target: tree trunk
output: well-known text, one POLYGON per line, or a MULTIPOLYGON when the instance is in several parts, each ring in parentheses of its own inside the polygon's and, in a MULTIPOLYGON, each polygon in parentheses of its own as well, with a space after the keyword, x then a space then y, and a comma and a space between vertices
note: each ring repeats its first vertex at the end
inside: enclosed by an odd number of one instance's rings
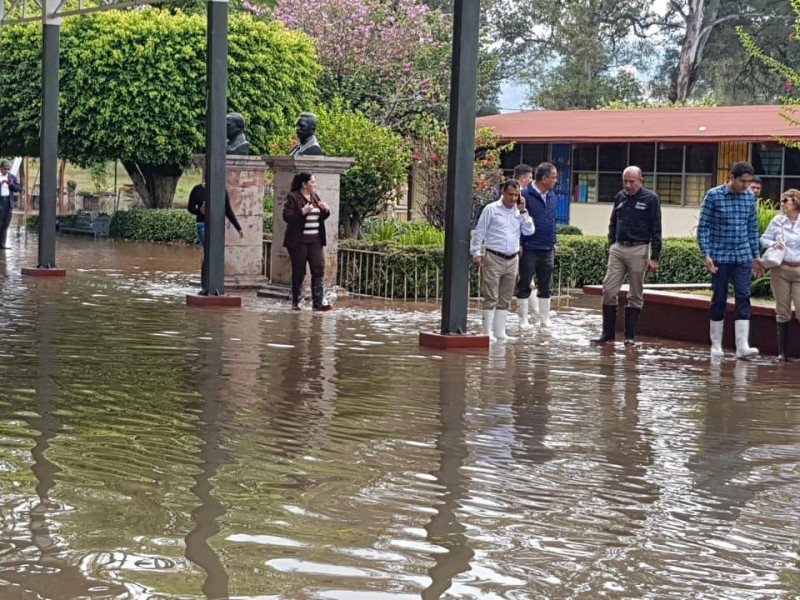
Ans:
POLYGON ((137 192, 141 198, 144 205, 148 208, 171 208, 177 184, 183 173, 183 167, 174 164, 160 165, 152 165, 125 161, 121 161, 131 179, 137 192))
POLYGON ((717 18, 720 6, 720 0, 689 0, 687 4, 686 33, 681 49, 678 66, 672 88, 670 100, 680 103, 685 103, 690 96, 697 78, 697 69, 703 58, 704 50, 707 42, 713 29, 719 22, 717 18))

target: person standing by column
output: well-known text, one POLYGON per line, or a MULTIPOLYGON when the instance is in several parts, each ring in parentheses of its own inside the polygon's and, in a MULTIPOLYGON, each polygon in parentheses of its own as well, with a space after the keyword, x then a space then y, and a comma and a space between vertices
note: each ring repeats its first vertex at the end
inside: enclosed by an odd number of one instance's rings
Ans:
POLYGON ((623 171, 623 189, 616 195, 609 224, 609 254, 606 272, 603 283, 603 327, 601 336, 593 341, 600 344, 614 341, 616 330, 618 294, 627 272, 629 279, 629 287, 626 310, 624 341, 626 346, 633 346, 637 326, 643 305, 643 288, 646 272, 658 270, 662 243, 662 222, 659 197, 654 192, 643 187, 643 176, 640 167, 630 166, 623 171))
POLYGON ((12 165, 10 161, 3 158, 0 162, 0 249, 8 249, 7 242, 7 232, 11 221, 13 210, 15 194, 20 192, 21 187, 16 177, 10 171, 12 165))
POLYGON ((522 235, 520 239, 521 256, 517 289, 517 304, 520 329, 529 329, 528 316, 531 306, 530 297, 535 299, 541 326, 546 328, 549 324, 551 296, 550 292, 556 247, 556 210, 557 198, 553 190, 557 182, 557 171, 555 166, 547 161, 537 166, 534 176, 534 180, 521 190, 522 195, 525 200, 527 209, 534 223, 535 232, 532 236, 522 235), (534 298, 531 284, 531 279, 535 279, 536 296, 534 298))
POLYGON ((755 196, 748 188, 752 181, 754 171, 750 163, 742 161, 731 165, 728 183, 709 189, 702 202, 697 234, 700 251, 707 269, 712 275, 712 297, 710 307, 710 324, 711 356, 719 357, 723 356, 722 342, 729 283, 733 284, 735 296, 734 326, 737 358, 747 358, 758 354, 758 349, 749 346, 749 335, 751 311, 750 296, 750 281, 753 274, 763 272, 759 257, 759 231, 755 196))
POLYGON ((287 225, 284 240, 284 244, 290 256, 292 275, 291 295, 292 299, 292 310, 300 310, 300 302, 306 270, 306 263, 310 266, 311 276, 312 306, 313 311, 330 311, 333 307, 323 302, 325 265, 324 249, 327 240, 326 235, 325 222, 331 215, 330 207, 316 194, 316 178, 311 172, 299 172, 293 178, 283 211, 283 218, 287 225))
POLYGON ((521 234, 530 235, 534 234, 534 224, 527 212, 526 204, 520 193, 519 183, 515 180, 509 180, 501 184, 501 199, 486 205, 481 214, 472 236, 470 249, 473 260, 483 271, 483 334, 489 336, 491 340, 506 341, 513 340, 506 334, 505 327, 516 278, 519 256, 519 240, 521 234))

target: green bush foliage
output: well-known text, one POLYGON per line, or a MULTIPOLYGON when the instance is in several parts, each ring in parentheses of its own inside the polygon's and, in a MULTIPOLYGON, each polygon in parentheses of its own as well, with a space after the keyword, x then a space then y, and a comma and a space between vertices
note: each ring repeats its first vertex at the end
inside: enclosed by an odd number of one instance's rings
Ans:
MULTIPOLYGON (((429 297, 441 296, 444 254, 443 245, 419 246, 404 246, 394 239, 375 241, 341 240, 340 247, 344 249, 358 249, 381 253, 386 256, 374 256, 365 265, 340 265, 340 273, 347 288, 355 293, 382 295, 429 297), (391 272, 391 278, 374 276, 375 272, 387 275, 391 272)), ((606 270, 608 248, 607 239, 601 236, 563 235, 558 238, 559 252, 556 257, 554 283, 563 287, 580 287, 584 285, 601 284, 606 270)), ((700 283, 709 281, 710 277, 702 261, 696 241, 690 238, 672 238, 664 240, 659 273, 649 273, 646 281, 650 283, 700 283)), ((470 279, 473 296, 480 285, 477 268, 470 266, 470 279)))
POLYGON ((180 241, 193 244, 197 242, 195 216, 183 209, 138 209, 140 210, 122 211, 116 212, 112 220, 109 235, 111 237, 137 241, 172 242, 180 241))
POLYGON ((365 222, 365 232, 369 240, 374 242, 381 241, 392 241, 401 245, 416 246, 444 245, 444 232, 424 221, 373 220, 365 222))
MULTIPOLYGON (((145 7, 138 10, 104 12, 64 21, 61 32, 60 107, 59 156, 84 167, 97 161, 121 159, 146 203, 151 207, 147 185, 141 189, 135 175, 141 173, 155 181, 180 174, 193 154, 204 151, 206 98, 206 17, 145 7)), ((264 23, 244 14, 232 14, 229 21, 229 83, 228 110, 242 113, 247 121, 247 134, 253 153, 267 152, 273 136, 288 135, 296 115, 317 101, 316 81, 319 70, 312 41, 304 33, 289 31, 279 22, 264 23)), ((4 28, 0 48, 4 63, 14 68, 0 70, 0 130, 0 155, 39 155, 41 100, 41 25, 37 23, 4 28)))
POLYGON ((557 235, 583 235, 583 231, 576 226, 572 225, 567 225, 559 224, 556 228, 557 235))

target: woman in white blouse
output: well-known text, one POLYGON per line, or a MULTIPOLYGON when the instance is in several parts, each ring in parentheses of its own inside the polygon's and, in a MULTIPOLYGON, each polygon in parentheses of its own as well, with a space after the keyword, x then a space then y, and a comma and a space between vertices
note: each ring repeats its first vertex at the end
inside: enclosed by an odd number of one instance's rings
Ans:
POLYGON ((780 200, 781 213, 775 216, 760 239, 762 247, 785 248, 784 260, 780 266, 772 268, 770 274, 770 282, 776 305, 776 316, 779 354, 779 360, 787 360, 787 336, 793 302, 797 318, 800 310, 800 227, 797 222, 800 211, 800 190, 790 189, 783 193, 780 200))

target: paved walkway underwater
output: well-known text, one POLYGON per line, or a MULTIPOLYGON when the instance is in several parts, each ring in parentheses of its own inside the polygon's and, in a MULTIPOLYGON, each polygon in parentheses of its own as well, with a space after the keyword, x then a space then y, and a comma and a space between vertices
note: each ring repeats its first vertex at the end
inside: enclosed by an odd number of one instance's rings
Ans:
POLYGON ((800 365, 726 360, 710 363, 705 346, 647 340, 638 350, 595 348, 587 342, 599 325, 599 311, 574 305, 558 307, 551 331, 482 352, 435 352, 417 347, 418 331, 438 327, 436 307, 347 300, 329 314, 291 313, 286 305, 245 293, 243 309, 187 308, 184 298, 201 256, 197 248, 59 237, 58 264, 69 272, 61 281, 22 278, 21 266, 35 266, 36 236, 11 234, 12 250, 0 257, 0 466, 0 581, 14 598, 255 598, 380 600, 402 598, 780 598, 800 595, 797 567, 800 530, 800 365))

